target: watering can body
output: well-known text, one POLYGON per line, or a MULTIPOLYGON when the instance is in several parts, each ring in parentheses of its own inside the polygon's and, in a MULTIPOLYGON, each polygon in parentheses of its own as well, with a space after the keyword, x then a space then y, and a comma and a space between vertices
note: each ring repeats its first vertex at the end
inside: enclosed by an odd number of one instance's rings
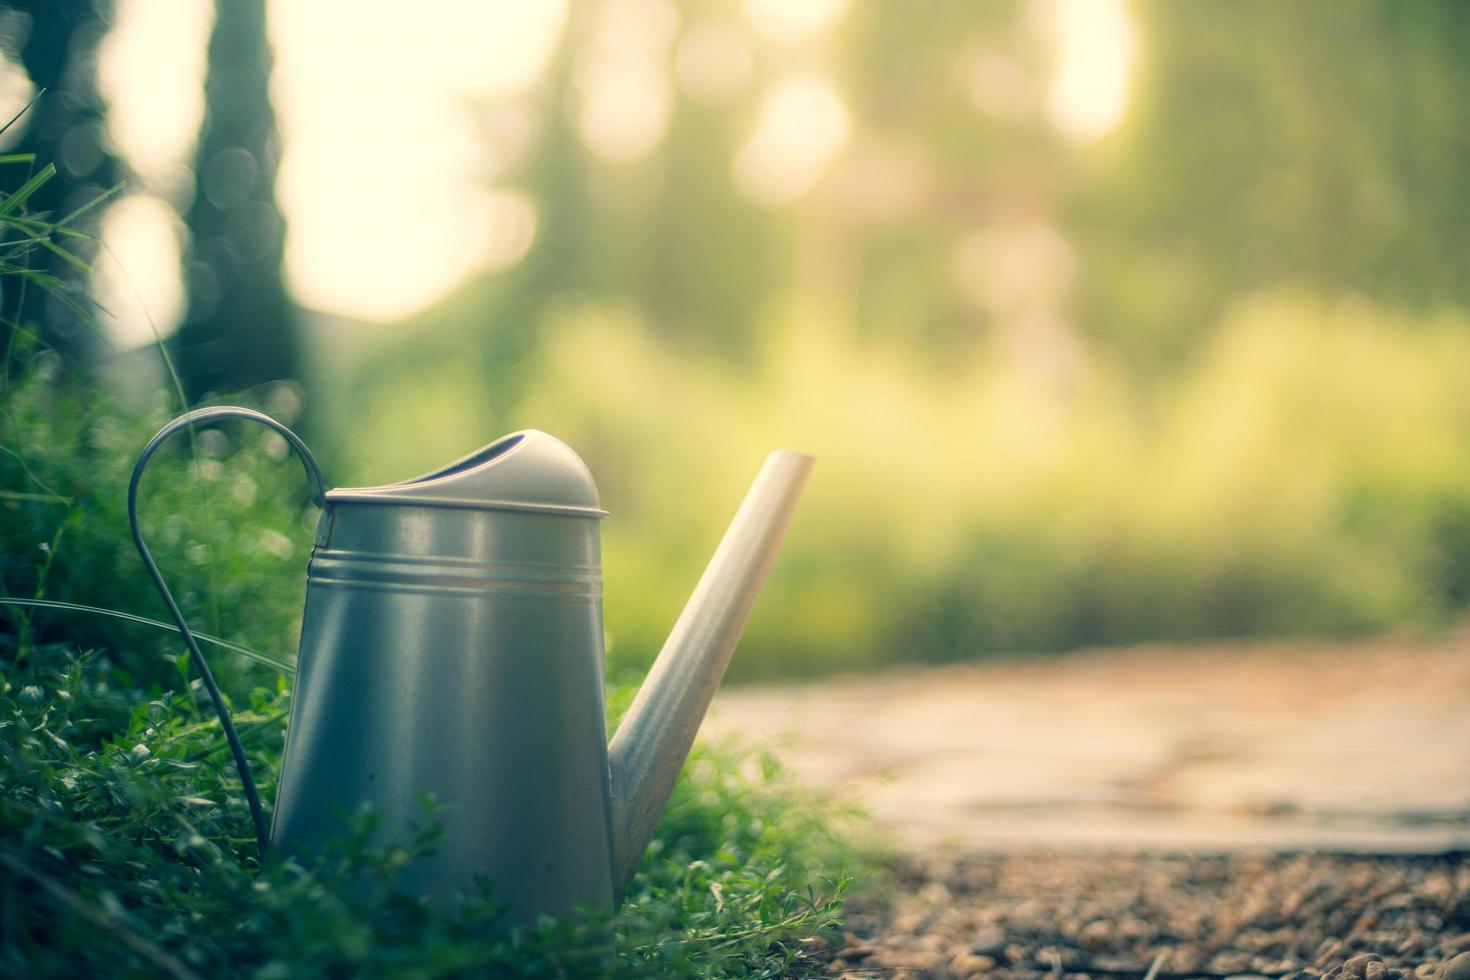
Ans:
POLYGON ((398 485, 327 491, 309 568, 298 672, 271 833, 276 852, 305 852, 344 834, 354 813, 369 805, 386 840, 408 840, 431 818, 441 832, 430 853, 406 866, 399 883, 436 898, 476 893, 483 879, 514 922, 583 907, 609 907, 639 862, 771 562, 812 463, 811 457, 782 451, 768 458, 610 746, 606 737, 600 551, 601 508, 591 473, 569 446, 530 429, 503 439, 448 467, 398 485))
POLYGON ((604 711, 599 523, 603 515, 590 474, 571 450, 543 432, 514 435, 445 470, 390 487, 328 492, 310 565, 296 686, 272 829, 276 850, 300 851, 344 833, 344 818, 370 805, 387 840, 407 840, 428 819, 423 800, 432 795, 441 834, 430 854, 406 866, 400 883, 428 894, 473 893, 478 875, 498 883, 494 895, 517 921, 580 904, 606 907, 613 899, 610 783, 604 711))

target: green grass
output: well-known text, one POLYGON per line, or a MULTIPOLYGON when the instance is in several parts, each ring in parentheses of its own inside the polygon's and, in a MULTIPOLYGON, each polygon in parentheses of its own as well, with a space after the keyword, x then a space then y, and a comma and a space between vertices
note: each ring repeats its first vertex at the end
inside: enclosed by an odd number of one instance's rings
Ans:
MULTIPOLYGON (((846 876, 863 861, 844 832, 850 816, 795 786, 773 758, 731 745, 696 747, 622 906, 510 929, 500 919, 492 891, 446 911, 393 887, 395 871, 435 844, 432 805, 415 840, 383 840, 368 813, 318 860, 258 864, 250 820, 219 722, 134 553, 123 511, 128 472, 145 439, 179 406, 165 394, 138 410, 122 411, 74 375, 22 325, 8 324, 0 409, 0 594, 26 603, 0 603, 0 975, 141 977, 774 976, 802 973, 807 949, 836 924, 846 876)), ((278 436, 220 427, 159 458, 142 486, 142 527, 188 620, 218 640, 209 652, 266 799, 273 799, 290 697, 290 674, 279 669, 299 627, 313 515, 278 436)), ((72 264, 53 247, 66 230, 22 212, 33 181, 0 202, 0 226, 9 234, 0 279, 8 286, 66 290, 63 282, 25 263, 38 248, 72 264)), ((610 687, 612 714, 628 704, 633 689, 627 681, 610 687)))
MULTIPOLYGON (((696 749, 621 910, 508 931, 497 927, 494 894, 445 913, 391 887, 393 872, 433 843, 431 812, 417 841, 382 841, 369 816, 319 863, 258 867, 248 813, 215 715, 172 632, 69 608, 0 605, 0 975, 299 976, 323 975, 774 976, 800 970, 806 942, 836 922, 844 874, 858 858, 842 835, 840 814, 793 785, 773 758, 726 745, 696 749), (344 887, 365 876, 373 885, 365 890, 344 887)), ((61 389, 33 370, 9 383, 0 465, 5 595, 101 606, 155 618, 161 612, 128 541, 120 503, 131 458, 159 418, 123 421, 101 401, 61 389)), ((144 490, 143 520, 185 608, 197 622, 216 618, 222 637, 272 655, 289 647, 300 610, 310 523, 294 465, 274 458, 272 442, 243 429, 224 440, 204 437, 202 466, 191 466, 184 451, 164 459, 144 490), (208 521, 197 503, 201 485, 212 494, 208 521), (210 561, 216 590, 205 595, 210 561)), ((273 797, 290 695, 289 677, 230 649, 210 651, 267 800, 273 797)), ((633 685, 620 682, 610 690, 614 714, 629 700, 633 685)))

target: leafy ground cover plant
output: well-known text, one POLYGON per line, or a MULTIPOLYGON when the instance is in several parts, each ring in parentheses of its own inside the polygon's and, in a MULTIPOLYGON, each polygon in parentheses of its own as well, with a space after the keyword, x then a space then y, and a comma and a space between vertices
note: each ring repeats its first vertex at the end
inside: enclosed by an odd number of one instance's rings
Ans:
MULTIPOLYGON (((0 745, 0 973, 23 975, 315 976, 320 975, 772 976, 801 971, 806 941, 834 923, 842 882, 824 882, 819 893, 804 884, 817 868, 840 866, 842 846, 819 809, 803 805, 769 759, 750 769, 726 748, 697 753, 620 913, 582 916, 507 931, 499 927, 493 891, 447 914, 391 886, 394 872, 434 843, 432 808, 426 808, 423 831, 415 840, 383 843, 374 838, 371 814, 318 863, 257 866, 247 814, 215 720, 189 694, 165 694, 129 708, 138 690, 120 686, 101 658, 53 645, 28 650, 31 667, 10 673, 0 704, 5 733, 0 745)), ((238 716, 259 772, 274 773, 287 688, 256 688, 238 716)))
MULTIPOLYGON (((776 976, 803 970, 805 949, 836 923, 844 877, 858 856, 843 836, 844 816, 793 785, 773 759, 726 745, 696 748, 622 908, 509 929, 500 922, 493 888, 449 911, 394 888, 394 872, 436 843, 432 800, 415 840, 383 840, 366 812, 337 845, 313 862, 258 863, 245 802, 217 718, 169 628, 116 616, 162 617, 162 608, 133 552, 123 512, 127 476, 137 450, 170 412, 168 398, 128 415, 83 383, 62 378, 57 357, 12 323, 0 393, 0 723, 0 975, 215 976, 776 976)), ((278 436, 214 428, 159 462, 144 484, 144 528, 187 616, 226 646, 210 653, 266 799, 273 798, 291 691, 286 651, 294 648, 304 586, 302 570, 313 521, 278 436)), ((614 715, 629 701, 632 686, 622 682, 610 692, 614 715)))

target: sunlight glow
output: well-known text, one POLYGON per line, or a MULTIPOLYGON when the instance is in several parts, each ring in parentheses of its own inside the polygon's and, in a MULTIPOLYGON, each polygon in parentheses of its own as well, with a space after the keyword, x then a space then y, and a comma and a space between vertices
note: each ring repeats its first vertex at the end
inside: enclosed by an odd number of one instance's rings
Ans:
POLYGON ((276 190, 288 221, 287 276, 294 295, 306 306, 377 322, 404 317, 448 292, 473 270, 510 263, 525 254, 536 226, 530 202, 485 187, 486 175, 523 150, 528 128, 519 114, 494 109, 538 79, 562 33, 566 17, 565 0, 507 0, 467 4, 444 0, 419 0, 411 5, 394 0, 272 0, 270 28, 277 61, 272 87, 285 149, 276 190))
POLYGON ((753 65, 753 56, 747 39, 735 31, 711 24, 702 24, 691 28, 680 42, 676 55, 676 71, 681 87, 694 100, 713 105, 726 104, 738 96, 750 82, 753 65))
POLYGON ((536 234, 538 219, 535 205, 527 195, 513 192, 492 192, 485 195, 481 201, 486 237, 480 256, 483 266, 491 270, 507 268, 521 260, 529 250, 536 234))
POLYGON ((961 88, 974 106, 983 113, 997 119, 1011 121, 1023 119, 1035 110, 1037 101, 1033 83, 1025 70, 1013 57, 1001 52, 976 50, 966 54, 957 65, 957 75, 961 88))
POLYGON ((849 0, 747 0, 747 13, 754 26, 767 37, 778 42, 790 42, 800 40, 834 23, 846 12, 849 0))
POLYGON ((1077 140, 1090 140, 1106 134, 1122 121, 1128 106, 1130 73, 1137 51, 1137 31, 1123 0, 1039 0, 1043 5, 1043 16, 1054 29, 1057 51, 1057 68, 1047 105, 1053 123, 1064 135, 1077 140))
POLYGON ((184 315, 185 296, 180 273, 181 243, 185 233, 180 219, 166 201, 152 195, 128 194, 109 207, 102 222, 101 237, 107 247, 98 251, 93 274, 93 284, 97 301, 106 312, 100 315, 111 339, 123 350, 154 342, 153 324, 163 337, 173 332, 184 315))
POLYGON ((1076 263, 1071 246, 1057 229, 1044 221, 1034 221, 1017 227, 981 228, 964 237, 955 248, 951 272, 955 283, 962 293, 978 307, 999 318, 1008 318, 1057 304, 1064 295, 1074 276, 1076 263))
POLYGON ((753 198, 770 206, 792 202, 812 186, 831 160, 847 141, 850 131, 848 112, 842 100, 826 81, 815 77, 802 77, 783 82, 768 94, 763 104, 756 133, 737 155, 733 169, 737 183, 753 198))
POLYGON ((116 0, 115 23, 99 45, 97 68, 99 86, 110 107, 107 114, 108 135, 135 175, 146 186, 178 200, 192 191, 192 176, 187 168, 204 113, 204 80, 208 39, 213 23, 213 5, 207 0, 116 0))
POLYGON ((605 0, 599 11, 598 23, 577 72, 578 129, 589 148, 608 160, 620 162, 636 160, 652 150, 666 130, 673 105, 667 65, 669 50, 678 28, 678 13, 663 0, 605 0))

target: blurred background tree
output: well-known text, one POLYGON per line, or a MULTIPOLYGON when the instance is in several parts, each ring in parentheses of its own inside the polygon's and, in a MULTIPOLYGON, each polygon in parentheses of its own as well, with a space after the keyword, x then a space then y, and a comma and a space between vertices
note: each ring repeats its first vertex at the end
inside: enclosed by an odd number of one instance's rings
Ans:
POLYGON ((273 193, 280 148, 268 89, 272 58, 266 34, 266 0, 226 0, 215 4, 215 22, 209 42, 203 125, 195 153, 193 197, 185 216, 189 243, 185 253, 186 312, 173 341, 190 400, 207 394, 233 392, 298 375, 298 341, 293 308, 281 278, 285 227, 273 193))

